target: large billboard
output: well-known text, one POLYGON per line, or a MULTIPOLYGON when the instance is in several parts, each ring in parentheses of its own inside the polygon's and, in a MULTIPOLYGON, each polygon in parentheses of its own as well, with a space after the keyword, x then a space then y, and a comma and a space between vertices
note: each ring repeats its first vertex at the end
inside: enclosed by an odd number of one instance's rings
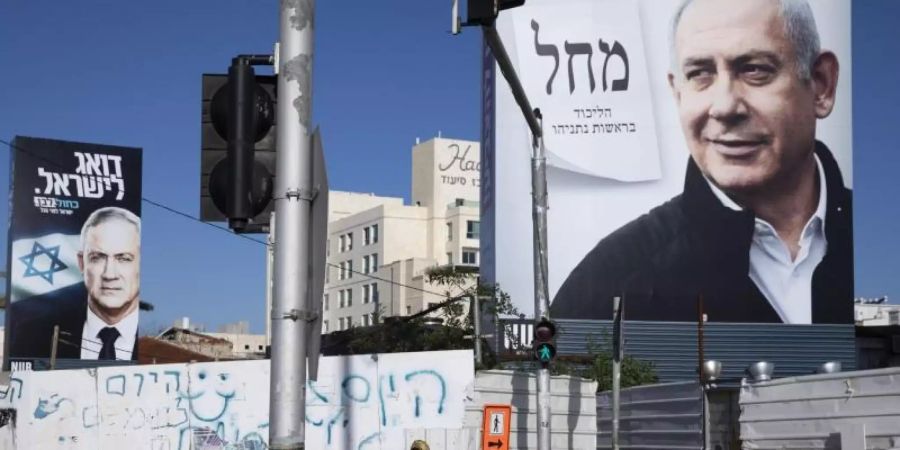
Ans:
MULTIPOLYGON (((843 0, 590 0, 530 0, 525 6, 502 12, 496 25, 533 107, 541 108, 548 161, 548 243, 551 313, 554 318, 610 319, 613 296, 624 296, 629 320, 697 321, 699 298, 709 321, 793 324, 852 323, 853 296, 850 2, 843 0)), ((532 243, 529 151, 531 135, 506 83, 489 57, 483 73, 482 213, 483 277, 508 293, 521 313, 533 313, 532 243)))
POLYGON ((118 360, 137 360, 137 330, 139 317, 140 265, 141 149, 23 137, 16 137, 12 149, 9 238, 6 332, 7 359, 50 358, 57 325, 56 354, 57 358, 118 360))

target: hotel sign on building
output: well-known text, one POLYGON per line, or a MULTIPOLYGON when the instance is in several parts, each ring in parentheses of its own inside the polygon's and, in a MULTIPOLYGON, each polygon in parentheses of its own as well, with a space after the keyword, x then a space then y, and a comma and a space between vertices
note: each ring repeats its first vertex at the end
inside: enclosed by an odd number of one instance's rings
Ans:
POLYGON ((480 149, 478 143, 466 141, 437 138, 417 145, 413 155, 413 187, 412 197, 414 205, 438 207, 461 199, 477 201, 479 197, 480 167, 480 149))

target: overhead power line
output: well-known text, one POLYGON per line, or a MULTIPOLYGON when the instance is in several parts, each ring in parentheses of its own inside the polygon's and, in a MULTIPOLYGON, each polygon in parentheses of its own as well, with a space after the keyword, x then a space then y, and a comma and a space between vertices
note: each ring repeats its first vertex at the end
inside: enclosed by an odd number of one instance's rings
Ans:
MULTIPOLYGON (((190 214, 146 197, 142 196, 142 201, 162 210, 219 230, 228 234, 234 236, 265 246, 270 245, 266 242, 243 234, 234 233, 229 229, 210 222, 206 222, 199 219, 190 214)), ((448 299, 448 302, 441 303, 451 303, 465 296, 452 296, 448 294, 441 294, 418 287, 360 272, 345 267, 344 270, 363 276, 370 279, 379 281, 393 285, 410 289, 448 299)), ((59 169, 67 169, 59 163, 34 153, 21 147, 15 145, 5 140, 0 139, 0 143, 4 144, 8 147, 22 152, 34 158, 44 162, 59 169)), ((427 312, 423 311, 416 314, 415 317, 426 314, 427 312)), ((337 265, 330 263, 326 263, 330 266, 340 269, 337 265)), ((431 313, 431 307, 426 310, 431 313)))

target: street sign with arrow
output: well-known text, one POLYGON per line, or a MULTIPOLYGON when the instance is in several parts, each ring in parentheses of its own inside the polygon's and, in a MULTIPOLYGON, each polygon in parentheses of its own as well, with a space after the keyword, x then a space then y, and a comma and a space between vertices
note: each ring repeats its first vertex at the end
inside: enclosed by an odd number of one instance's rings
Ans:
POLYGON ((482 443, 481 450, 509 450, 509 445, 511 414, 511 405, 486 404, 483 409, 482 443))

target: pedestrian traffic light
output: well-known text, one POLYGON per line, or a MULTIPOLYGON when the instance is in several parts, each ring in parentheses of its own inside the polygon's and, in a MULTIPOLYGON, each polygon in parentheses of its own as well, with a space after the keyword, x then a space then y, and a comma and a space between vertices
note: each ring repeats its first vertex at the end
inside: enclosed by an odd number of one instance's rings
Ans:
POLYGON ((499 11, 523 5, 526 0, 468 0, 467 9, 467 21, 465 25, 477 25, 488 26, 492 25, 498 15, 499 11))
POLYGON ((534 357, 539 362, 545 367, 555 358, 556 354, 555 340, 556 328, 552 321, 546 318, 541 318, 534 327, 534 338, 532 346, 534 357))
POLYGON ((263 226, 268 224, 275 172, 275 109, 277 97, 275 91, 277 80, 275 76, 256 75, 252 66, 268 60, 263 56, 241 56, 233 59, 227 75, 204 74, 202 81, 201 194, 201 221, 227 221, 230 228, 240 232, 264 231, 263 226))

